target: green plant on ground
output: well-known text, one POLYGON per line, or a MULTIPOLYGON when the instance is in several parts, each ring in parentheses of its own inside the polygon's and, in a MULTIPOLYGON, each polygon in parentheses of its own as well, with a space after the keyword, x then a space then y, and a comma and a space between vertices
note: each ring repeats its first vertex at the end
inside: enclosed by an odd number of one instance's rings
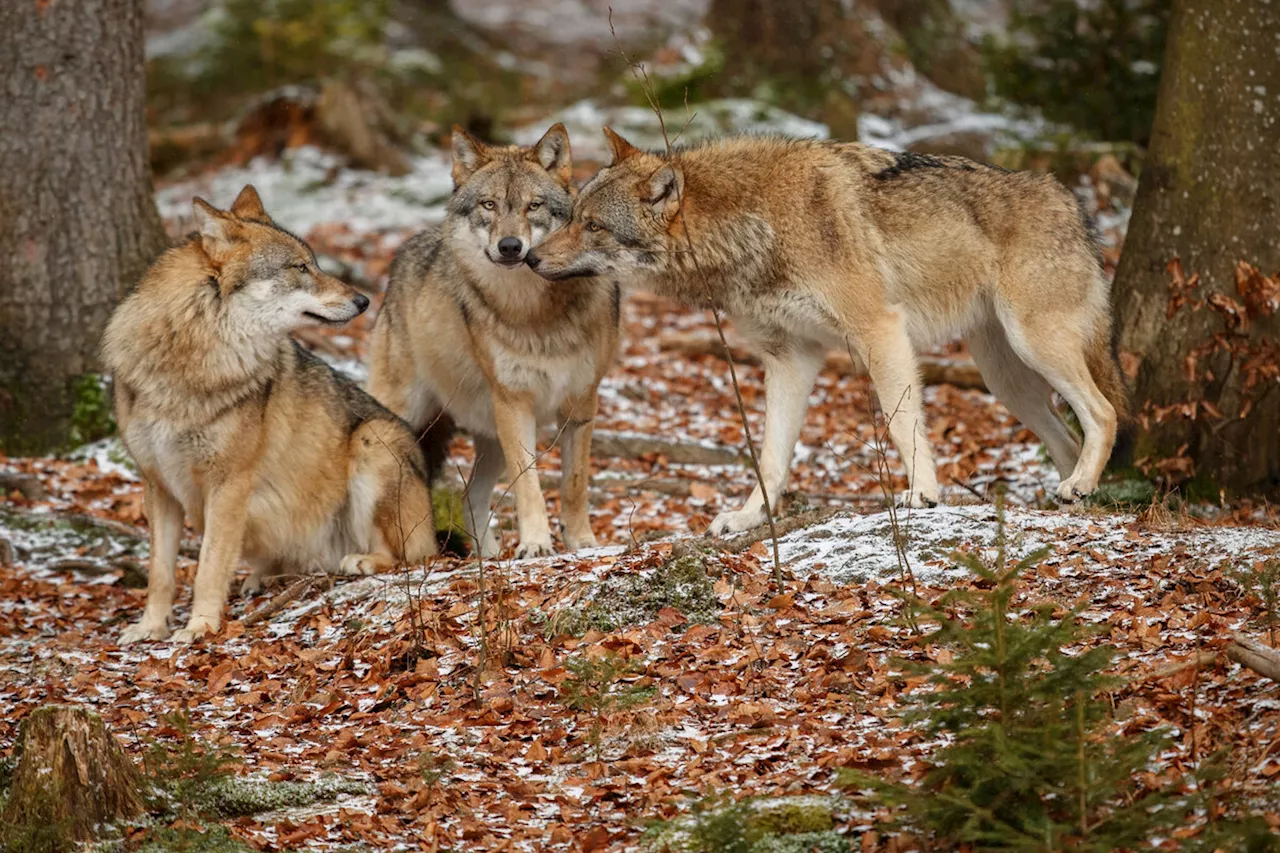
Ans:
MULTIPOLYGON (((871 800, 902 808, 899 824, 950 844, 1016 851, 1108 851, 1145 847, 1154 836, 1166 837, 1208 804, 1211 768, 1201 768, 1200 779, 1161 779, 1150 772, 1162 752, 1171 746, 1171 733, 1163 729, 1117 733, 1106 691, 1119 682, 1106 674, 1114 651, 1107 646, 1081 647, 1092 632, 1073 610, 1055 619, 1052 604, 1026 606, 1018 596, 1018 579, 1045 557, 1043 548, 1014 563, 1007 552, 1003 501, 998 501, 995 557, 989 564, 974 555, 958 554, 954 558, 977 577, 976 589, 952 589, 933 604, 919 599, 907 600, 922 622, 938 626, 924 645, 941 645, 953 651, 951 662, 905 663, 907 670, 925 676, 931 688, 909 695, 904 718, 929 739, 942 741, 917 784, 889 782, 859 771, 846 770, 842 780, 847 786, 871 793, 871 800)), ((1182 849, 1210 849, 1230 832, 1244 836, 1258 828, 1217 821, 1193 839, 1184 839, 1182 849)))
POLYGON ((1007 29, 1002 37, 989 36, 983 45, 984 63, 997 95, 1012 101, 1040 108, 1048 119, 1070 125, 1100 140, 1134 142, 1145 146, 1152 126, 1161 63, 1172 0, 1100 0, 1088 4, 1072 0, 1014 0, 1007 29))
POLYGON ((78 376, 72 382, 72 392, 74 399, 69 438, 69 447, 76 447, 114 434, 116 430, 111 399, 106 382, 101 375, 89 373, 78 376))
POLYGON ((608 576, 595 587, 589 599, 582 606, 567 608, 554 614, 547 620, 546 631, 550 636, 565 634, 580 636, 592 629, 608 633, 633 625, 645 624, 653 620, 662 609, 670 607, 679 612, 691 622, 706 623, 715 621, 721 608, 703 557, 695 552, 668 560, 648 574, 621 574, 608 576))
POLYGON ((830 797, 806 796, 744 799, 737 802, 723 792, 694 801, 685 814, 673 819, 652 824, 644 834, 644 846, 655 853, 847 853, 851 850, 849 839, 835 830, 834 812, 839 801, 830 797))
POLYGON ((641 669, 633 663, 611 652, 597 658, 579 655, 569 659, 564 666, 571 675, 560 685, 559 702, 570 709, 588 712, 591 717, 591 726, 588 735, 588 741, 597 762, 602 758, 604 730, 610 716, 619 712, 639 706, 649 701, 656 691, 652 686, 635 684, 626 680, 639 674, 641 669))

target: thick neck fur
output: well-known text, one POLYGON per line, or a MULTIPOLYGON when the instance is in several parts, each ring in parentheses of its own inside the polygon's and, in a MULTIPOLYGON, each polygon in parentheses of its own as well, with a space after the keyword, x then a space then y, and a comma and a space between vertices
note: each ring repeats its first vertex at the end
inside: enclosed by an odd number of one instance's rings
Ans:
POLYGON ((219 289, 215 271, 196 239, 166 252, 154 265, 138 288, 122 303, 111 320, 104 339, 104 359, 116 382, 123 383, 142 405, 182 409, 199 418, 196 409, 220 410, 265 387, 281 369, 283 356, 293 347, 286 334, 265 331, 237 309, 232 288, 219 289))
POLYGON ((590 305, 592 290, 608 288, 604 282, 579 279, 550 283, 523 264, 509 269, 494 263, 485 256, 484 250, 468 237, 465 224, 461 222, 446 223, 445 243, 460 273, 465 279, 468 292, 464 293, 468 310, 485 315, 499 325, 518 330, 546 330, 572 321, 574 314, 590 305))

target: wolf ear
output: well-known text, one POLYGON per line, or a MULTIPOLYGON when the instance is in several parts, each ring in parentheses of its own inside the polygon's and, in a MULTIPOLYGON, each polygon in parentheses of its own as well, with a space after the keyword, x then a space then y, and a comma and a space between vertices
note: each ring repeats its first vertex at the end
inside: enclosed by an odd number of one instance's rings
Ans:
POLYGON ((206 253, 212 257, 221 255, 236 238, 236 225, 226 214, 209 204, 201 198, 195 197, 193 201, 193 212, 198 232, 206 253))
POLYGON ((541 167, 552 174, 563 184, 568 185, 572 174, 570 141, 566 130, 562 123, 557 123, 546 132, 534 147, 534 154, 541 167))
POLYGON ((642 152, 606 125, 602 130, 612 154, 612 159, 609 165, 615 165, 642 152))
POLYGON ((647 185, 648 194, 645 199, 652 209, 653 215, 660 220, 669 222, 679 210, 683 199, 684 179, 682 170, 672 164, 666 164, 651 176, 647 185))
POLYGON ((230 210, 232 214, 244 220, 257 221, 270 224, 272 221, 264 208, 260 197, 255 188, 250 184, 246 184, 236 198, 230 210))
POLYGON ((452 143, 453 157, 452 176, 455 188, 465 182, 469 177, 489 160, 487 145, 469 134, 459 125, 455 124, 452 129, 452 143))

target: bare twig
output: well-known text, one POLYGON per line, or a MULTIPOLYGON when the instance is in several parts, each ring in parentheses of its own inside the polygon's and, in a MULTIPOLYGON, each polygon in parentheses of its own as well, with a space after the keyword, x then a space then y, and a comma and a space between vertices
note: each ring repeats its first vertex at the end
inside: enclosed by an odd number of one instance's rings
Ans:
POLYGON ((246 628, 270 619, 310 590, 316 581, 316 577, 305 577, 293 583, 278 594, 266 604, 243 619, 242 623, 246 628))

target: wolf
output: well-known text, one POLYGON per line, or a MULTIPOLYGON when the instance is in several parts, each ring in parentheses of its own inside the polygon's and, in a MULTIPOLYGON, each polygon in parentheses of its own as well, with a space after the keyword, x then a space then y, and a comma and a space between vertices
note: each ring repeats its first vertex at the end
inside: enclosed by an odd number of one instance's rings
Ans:
POLYGON ((443 225, 410 238, 397 253, 371 343, 369 392, 421 434, 430 460, 443 458, 439 445, 454 425, 473 436, 476 460, 465 494, 464 522, 470 539, 484 557, 497 556, 501 545, 490 528, 491 495, 504 467, 516 498, 519 531, 518 558, 549 554, 554 549, 546 508, 536 473, 536 433, 539 425, 558 422, 562 462, 561 508, 565 546, 572 550, 597 544, 589 522, 587 497, 591 442, 599 383, 617 356, 621 291, 616 287, 566 275, 553 287, 524 263, 532 247, 570 220, 573 197, 570 141, 564 127, 557 123, 532 147, 488 145, 455 126, 452 139, 454 188, 443 225))
POLYGON ((245 587, 253 590, 267 572, 325 570, 364 575, 401 561, 416 562, 435 553, 436 545, 430 497, 421 452, 407 425, 288 337, 300 327, 343 324, 368 308, 368 298, 320 270, 311 248, 270 219, 254 187, 246 185, 226 212, 197 197, 192 203, 198 230, 162 255, 114 312, 103 335, 103 361, 112 375, 115 410, 121 436, 145 483, 144 506, 151 529, 148 592, 143 617, 123 632, 121 643, 166 639, 174 595, 176 558, 185 515, 202 537, 190 619, 171 639, 185 644, 219 628, 230 579, 243 556, 254 570, 245 587))
POLYGON ((1091 229, 1072 193, 1048 175, 1003 170, 958 157, 898 153, 854 143, 763 137, 726 138, 661 153, 642 151, 605 127, 612 158, 580 191, 569 225, 550 235, 525 261, 551 281, 598 276, 728 314, 758 351, 765 368, 766 420, 760 463, 762 479, 742 508, 717 515, 710 528, 712 535, 755 527, 764 521, 765 496, 776 507, 826 347, 850 348, 866 364, 910 485, 904 500, 915 507, 938 502, 935 464, 924 422, 916 350, 948 338, 964 336, 990 389, 1045 443, 1061 477, 1057 497, 1070 501, 1095 489, 1127 410, 1125 391, 1114 355, 1109 290, 1091 229), (1065 399, 1083 427, 1083 447, 1052 401, 1053 390, 1065 399))

